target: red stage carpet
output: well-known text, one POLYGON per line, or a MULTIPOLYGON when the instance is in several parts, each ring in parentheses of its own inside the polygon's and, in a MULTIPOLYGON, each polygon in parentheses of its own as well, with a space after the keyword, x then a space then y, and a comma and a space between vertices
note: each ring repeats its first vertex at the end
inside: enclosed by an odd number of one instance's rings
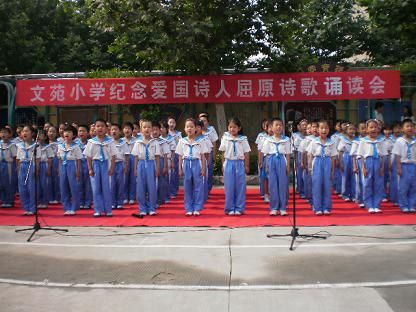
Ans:
MULTIPOLYGON (((212 190, 210 198, 200 216, 196 217, 186 217, 183 205, 183 192, 171 202, 160 207, 157 216, 147 216, 141 220, 130 215, 138 210, 138 205, 128 205, 124 210, 114 210, 112 219, 108 217, 92 218, 93 210, 79 210, 76 216, 63 216, 63 208, 59 204, 40 210, 40 223, 44 226, 156 226, 175 227, 186 226, 232 227, 279 226, 290 226, 293 220, 292 211, 292 201, 289 202, 289 216, 283 217, 270 217, 268 206, 260 197, 257 189, 247 189, 247 205, 246 214, 242 216, 224 216, 224 192, 222 188, 212 190)), ((393 207, 392 203, 382 203, 383 214, 370 214, 364 209, 359 208, 356 204, 345 202, 337 196, 333 196, 333 211, 331 216, 317 216, 313 214, 309 205, 305 200, 297 199, 298 215, 297 222, 299 226, 364 225, 383 225, 388 224, 395 225, 416 224, 416 214, 407 214, 401 213, 398 207, 393 207)), ((21 226, 29 226, 34 224, 34 216, 22 216, 23 211, 20 206, 13 208, 0 208, 0 225, 21 226)))

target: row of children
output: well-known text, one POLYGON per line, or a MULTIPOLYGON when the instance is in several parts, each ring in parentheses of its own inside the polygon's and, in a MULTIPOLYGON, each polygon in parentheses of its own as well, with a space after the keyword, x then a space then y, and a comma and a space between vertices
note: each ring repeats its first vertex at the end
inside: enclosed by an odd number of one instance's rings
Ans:
MULTIPOLYGON (((381 213, 380 203, 389 199, 394 205, 399 205, 402 212, 416 212, 416 151, 415 126, 412 120, 408 119, 390 126, 383 126, 382 122, 374 119, 359 123, 357 137, 355 124, 345 121, 337 121, 335 133, 329 138, 329 126, 327 121, 309 122, 305 119, 300 119, 297 124, 298 132, 293 134, 292 141, 296 157, 296 188, 301 197, 308 199, 317 215, 330 215, 332 208, 332 189, 346 201, 354 201, 363 208, 367 208, 370 213, 381 213)), ((286 162, 281 164, 281 174, 277 176, 271 175, 263 164, 264 157, 269 158, 268 164, 273 158, 263 143, 281 131, 282 125, 277 126, 276 120, 269 121, 265 120, 262 125, 264 131, 258 135, 256 142, 259 150, 259 168, 261 184, 261 193, 266 202, 283 199, 279 208, 281 214, 286 216, 287 184, 287 175, 282 174, 289 164, 289 157, 281 158, 286 162), (284 184, 280 193, 276 196, 276 178, 278 186, 284 184)), ((277 134, 276 150, 279 155, 289 153, 287 138, 282 139, 277 134)), ((274 215, 278 212, 272 209, 270 214, 274 215)))

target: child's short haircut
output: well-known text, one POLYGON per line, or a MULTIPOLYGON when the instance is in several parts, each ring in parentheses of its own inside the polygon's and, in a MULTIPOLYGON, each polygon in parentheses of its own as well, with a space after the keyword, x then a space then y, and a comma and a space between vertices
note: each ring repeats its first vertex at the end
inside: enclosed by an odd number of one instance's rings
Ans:
POLYGON ((112 123, 111 126, 112 128, 113 126, 119 128, 117 129, 121 130, 120 125, 117 123, 112 123))
POLYGON ((204 123, 201 119, 197 119, 199 120, 196 120, 196 126, 199 127, 203 128, 204 127, 204 123))
POLYGON ((6 127, 2 127, 0 130, 0 132, 7 131, 10 136, 12 134, 12 130, 10 128, 6 127))
POLYGON ((131 129, 133 131, 134 128, 132 123, 130 122, 124 122, 123 125, 123 129, 127 127, 131 129))
POLYGON ((270 122, 272 124, 276 121, 277 122, 281 122, 283 125, 283 120, 281 118, 277 117, 273 117, 270 122))
POLYGON ((320 119, 317 123, 319 127, 320 124, 326 124, 329 128, 329 122, 328 121, 324 119, 320 119))
POLYGON ((197 121, 193 118, 187 118, 185 121, 185 125, 187 121, 188 123, 188 121, 193 123, 196 128, 197 124, 197 121))
POLYGON ((65 126, 63 131, 66 132, 72 132, 73 136, 76 137, 77 135, 77 130, 74 126, 70 125, 67 125, 65 126))
POLYGON ((155 127, 159 129, 160 129, 160 124, 158 122, 154 121, 152 121, 152 128, 155 127))
POLYGON ((80 128, 85 128, 88 133, 89 131, 89 126, 87 125, 82 124, 78 126, 78 130, 80 128))
POLYGON ((104 123, 104 124, 107 128, 107 124, 106 120, 102 119, 103 118, 99 118, 95 120, 94 125, 98 122, 100 122, 104 123))
POLYGON ((166 120, 163 120, 159 122, 160 127, 162 127, 166 129, 170 128, 169 127, 168 124, 166 120))
POLYGON ((410 123, 414 126, 415 124, 411 119, 407 118, 403 120, 402 123, 402 127, 404 127, 404 125, 410 123))

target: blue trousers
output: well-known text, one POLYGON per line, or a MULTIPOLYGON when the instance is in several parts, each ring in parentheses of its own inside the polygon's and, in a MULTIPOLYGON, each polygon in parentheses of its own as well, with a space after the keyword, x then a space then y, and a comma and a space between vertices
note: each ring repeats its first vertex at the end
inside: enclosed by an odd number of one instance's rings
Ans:
POLYGON ((201 164, 199 159, 194 159, 192 160, 188 159, 184 159, 183 164, 184 179, 185 207, 186 211, 189 212, 199 211, 203 209, 204 201, 204 187, 203 178, 201 175, 201 164))
POLYGON ((137 178, 135 177, 134 172, 135 159, 134 155, 129 155, 128 162, 129 160, 129 166, 127 171, 125 175, 124 184, 124 199, 128 200, 128 201, 132 200, 136 200, 136 188, 137 190, 136 182, 137 178))
POLYGON ((365 162, 368 173, 367 177, 364 177, 363 186, 363 201, 367 209, 368 208, 379 208, 383 197, 385 193, 384 186, 384 176, 380 176, 381 162, 381 158, 367 157, 365 160, 365 162))
POLYGON ((47 182, 47 177, 48 179, 47 173, 48 167, 48 163, 42 160, 39 164, 39 174, 37 182, 37 192, 38 204, 43 205, 47 205, 49 200, 49 195, 50 191, 49 189, 50 185, 47 182))
POLYGON ((215 152, 211 151, 210 158, 210 160, 208 164, 208 174, 207 178, 208 186, 208 194, 212 189, 213 185, 213 181, 214 165, 215 164, 214 153, 215 152))
POLYGON ((231 211, 235 212, 236 211, 243 213, 246 207, 246 178, 244 160, 227 160, 225 161, 224 174, 225 198, 225 212, 227 213, 231 211))
POLYGON ((165 165, 168 166, 168 164, 165 164, 164 159, 162 156, 160 159, 160 175, 158 179, 157 189, 158 199, 158 204, 163 204, 166 202, 169 190, 169 174, 163 175, 163 172, 165 165))
POLYGON ((173 196, 177 196, 179 189, 179 155, 177 154, 175 154, 175 158, 172 160, 170 161, 174 161, 174 169, 171 173, 170 186, 169 185, 170 195, 173 196))
POLYGON ((355 175, 353 169, 353 160, 349 153, 344 153, 343 156, 344 170, 342 174, 342 195, 344 199, 349 199, 353 200, 355 197, 355 192, 356 186, 355 175))
POLYGON ((396 161, 393 161, 392 166, 390 178, 390 201, 396 204, 398 203, 398 195, 399 191, 398 188, 399 182, 399 178, 397 174, 397 166, 396 161))
POLYGON ((90 177, 93 196, 94 208, 95 212, 100 213, 112 213, 112 202, 110 185, 109 176, 109 164, 108 160, 102 161, 97 160, 93 160, 93 168, 95 175, 92 177, 90 177))
POLYGON ((286 211, 287 207, 288 195, 288 184, 287 167, 286 158, 281 154, 277 155, 269 155, 268 160, 268 172, 269 182, 270 204, 270 210, 275 210, 286 211))
POLYGON ((88 165, 86 159, 82 159, 81 162, 81 168, 79 186, 79 191, 80 205, 86 207, 90 207, 92 202, 92 194, 91 183, 89 175, 88 165))
POLYGON ((264 196, 264 179, 262 175, 262 171, 258 165, 258 174, 259 178, 260 194, 262 196, 264 196))
POLYGON ((20 198, 22 203, 23 209, 26 211, 34 213, 36 209, 35 186, 35 172, 33 162, 31 167, 29 175, 26 185, 25 183, 26 177, 29 167, 29 162, 20 162, 20 168, 18 176, 18 182, 20 198))
POLYGON ((114 173, 112 177, 110 177, 110 181, 112 198, 112 206, 122 206, 125 197, 124 196, 124 162, 122 161, 118 161, 120 162, 116 162, 115 167, 114 173))
POLYGON ((342 194, 342 173, 339 167, 339 164, 335 167, 334 172, 334 186, 336 193, 341 194, 342 194))
POLYGON ((15 189, 16 179, 16 173, 14 163, 12 162, 1 161, 0 164, 0 200, 5 204, 14 205, 15 199, 16 187, 15 189))
POLYGON ((315 212, 327 210, 330 211, 332 210, 332 199, 331 195, 332 187, 331 177, 332 165, 332 161, 330 157, 315 157, 313 166, 312 175, 312 192, 313 194, 312 199, 315 212))
POLYGON ((75 160, 68 160, 65 165, 62 163, 60 170, 60 184, 61 198, 64 207, 64 211, 74 211, 78 210, 80 206, 79 193, 79 184, 76 178, 76 174, 77 168, 75 160))
POLYGON ((49 201, 60 201, 61 199, 59 186, 60 186, 59 178, 58 174, 59 160, 57 157, 54 157, 52 163, 51 174, 48 178, 49 201))
POLYGON ((137 173, 137 198, 139 205, 140 212, 148 213, 156 211, 157 202, 156 167, 155 160, 139 160, 138 164, 137 173))
POLYGON ((209 166, 208 162, 206 162, 206 173, 204 178, 203 176, 204 192, 204 202, 205 204, 208 200, 209 196, 209 186, 208 181, 209 169, 208 165, 209 166))
POLYGON ((296 174, 297 190, 301 197, 305 197, 304 181, 303 170, 301 166, 302 154, 301 152, 297 152, 296 169, 296 174))
POLYGON ((406 209, 416 208, 416 164, 410 164, 402 163, 402 174, 400 178, 399 185, 399 194, 398 199, 399 205, 401 210, 406 209))
POLYGON ((312 181, 311 176, 309 170, 305 169, 304 168, 303 173, 304 187, 305 197, 310 201, 308 202, 312 202, 312 181))
POLYGON ((357 162, 358 170, 358 174, 356 174, 356 182, 355 199, 357 203, 362 204, 363 202, 363 188, 364 190, 363 181, 364 181, 361 162, 359 159, 357 162))

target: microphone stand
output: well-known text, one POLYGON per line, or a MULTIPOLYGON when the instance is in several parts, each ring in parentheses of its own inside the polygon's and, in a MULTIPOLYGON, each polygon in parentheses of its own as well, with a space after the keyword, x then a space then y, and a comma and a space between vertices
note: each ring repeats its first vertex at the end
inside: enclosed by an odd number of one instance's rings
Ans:
POLYGON ((29 177, 31 172, 31 168, 33 167, 34 175, 34 185, 35 207, 35 222, 32 228, 28 228, 15 230, 16 233, 20 232, 33 231, 29 238, 28 237, 27 242, 30 242, 35 233, 41 230, 46 230, 58 232, 68 232, 68 229, 59 229, 47 227, 42 227, 39 222, 38 204, 37 191, 37 182, 36 163, 37 149, 39 145, 38 141, 39 135, 39 130, 37 136, 35 140, 35 144, 29 164, 28 169, 25 180, 25 185, 27 185, 29 177))
POLYGON ((292 169, 291 167, 293 177, 292 182, 292 200, 293 216, 293 220, 292 229, 290 234, 268 234, 267 237, 269 238, 282 237, 286 237, 290 236, 292 239, 289 250, 294 251, 293 245, 297 237, 305 239, 311 238, 322 239, 326 239, 326 236, 316 235, 303 235, 299 234, 299 230, 297 226, 296 217, 297 219, 296 200, 296 187, 297 169, 296 171, 297 165, 297 154, 298 152, 294 143, 293 126, 293 121, 288 121, 288 128, 290 135, 290 139, 291 145, 293 152, 293 156, 292 169))

